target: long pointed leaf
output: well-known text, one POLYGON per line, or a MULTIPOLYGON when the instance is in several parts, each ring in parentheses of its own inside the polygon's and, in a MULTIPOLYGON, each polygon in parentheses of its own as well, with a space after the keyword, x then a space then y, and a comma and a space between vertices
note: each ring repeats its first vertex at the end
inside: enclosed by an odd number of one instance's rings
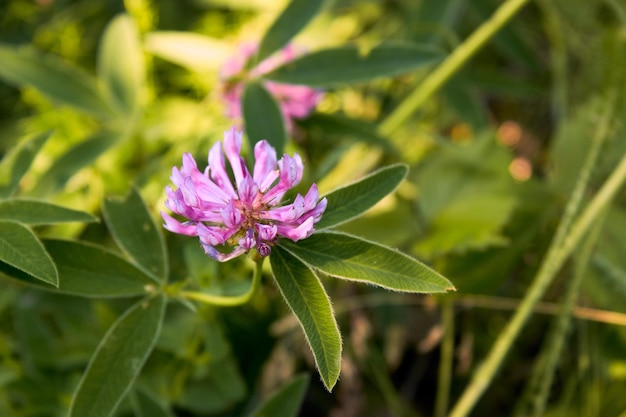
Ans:
POLYGON ((118 319, 104 337, 93 356, 78 386, 73 399, 70 412, 70 417, 107 417, 112 415, 140 372, 146 360, 153 348, 160 330, 165 309, 166 302, 164 296, 160 295, 146 300, 140 300, 118 319))
POLYGON ((276 51, 283 47, 315 17, 322 7, 324 0, 292 0, 281 14, 268 30, 261 41, 257 58, 259 62, 266 58, 276 51))
POLYGON ((294 313, 301 325, 313 354, 318 370, 327 389, 331 391, 339 376, 341 361, 341 338, 328 296, 319 280, 308 267, 280 247, 274 247, 270 256, 271 267, 277 284, 285 300, 294 313))
POLYGON ((0 221, 0 261, 20 270, 39 280, 55 286, 59 286, 59 279, 57 270, 54 263, 42 244, 32 231, 25 226, 19 223, 4 221, 0 221))
POLYGON ((59 292, 78 295, 86 297, 125 297, 143 295, 150 286, 154 286, 155 282, 151 277, 135 266, 118 255, 96 245, 80 242, 50 239, 44 241, 44 245, 58 266, 60 279, 59 292))
POLYGON ((441 51, 428 45, 406 44, 384 44, 376 47, 367 53, 361 53, 357 47, 347 46, 318 51, 301 57, 284 65, 265 75, 264 78, 284 83, 306 85, 316 87, 330 87, 345 84, 351 84, 365 82, 376 78, 396 76, 436 62, 443 57, 441 51))
POLYGON ((9 199, 11 200, 0 201, 0 220, 5 220, 14 221, 30 225, 41 225, 72 222, 94 222, 98 220, 88 213, 37 200, 19 199, 9 199))
POLYGON ((258 141, 265 139, 275 148, 278 155, 282 155, 283 149, 287 140, 287 136, 284 118, 277 102, 261 83, 251 83, 246 86, 243 98, 243 112, 246 132, 249 142, 251 151, 258 141))
POLYGON ((407 165, 397 164, 379 170, 362 179, 357 182, 335 190, 327 195, 328 203, 327 208, 321 219, 315 227, 319 230, 325 228, 332 227, 344 223, 357 217, 373 206, 388 194, 394 191, 400 183, 406 176, 408 169, 407 165))
POLYGON ((17 189, 20 181, 29 168, 37 154, 52 133, 47 132, 38 135, 30 140, 23 142, 11 150, 0 163, 0 199, 9 197, 13 195, 17 189))
POLYGON ((145 72, 142 50, 137 27, 131 17, 125 14, 120 14, 112 20, 105 30, 99 49, 98 64, 98 72, 105 82, 115 102, 124 114, 131 115, 137 110, 144 82, 145 72))
POLYGON ((162 282, 166 279, 168 270, 166 249, 163 237, 151 216, 141 196, 136 189, 132 188, 124 200, 116 199, 106 199, 103 205, 103 212, 104 218, 116 242, 139 266, 158 280, 162 282))
POLYGON ((98 116, 110 117, 113 113, 110 105, 101 92, 95 78, 78 68, 71 66, 57 58, 37 52, 32 49, 14 47, 0 44, 0 78, 16 86, 32 86, 51 99, 62 104, 66 104, 98 116))
POLYGON ((420 293, 439 293, 454 289, 453 285, 444 277, 420 262, 393 249, 353 236, 341 233, 331 232, 321 232, 301 241, 293 242, 285 239, 280 242, 281 246, 305 263, 329 275, 350 280, 366 282, 389 289, 407 292, 420 293))

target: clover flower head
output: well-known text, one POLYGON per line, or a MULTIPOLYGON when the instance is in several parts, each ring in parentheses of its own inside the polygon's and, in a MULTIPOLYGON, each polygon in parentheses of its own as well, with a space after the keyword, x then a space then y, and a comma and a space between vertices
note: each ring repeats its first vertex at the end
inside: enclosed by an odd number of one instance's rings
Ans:
MULTIPOLYGON (((292 45, 288 45, 281 50, 259 63, 256 67, 248 70, 246 68, 250 59, 258 50, 258 45, 251 43, 242 44, 237 54, 225 62, 220 72, 222 98, 226 105, 226 116, 232 119, 242 119, 242 108, 241 101, 245 87, 243 82, 246 77, 255 78, 270 72, 283 64, 293 60, 304 53, 303 49, 298 49, 292 45)), ((283 115, 288 130, 293 131, 293 119, 303 118, 309 115, 315 107, 323 95, 322 91, 307 86, 281 83, 270 81, 264 81, 263 84, 277 101, 283 115)))
POLYGON ((309 237, 326 208, 327 199, 320 200, 316 184, 312 184, 305 196, 298 194, 291 204, 283 204, 282 200, 286 192, 298 184, 302 180, 303 164, 301 159, 296 153, 292 158, 286 154, 278 161, 275 150, 266 140, 258 141, 254 148, 255 164, 251 174, 241 154, 242 134, 233 128, 225 133, 223 142, 217 142, 209 151, 207 168, 202 173, 191 155, 185 152, 181 168, 173 167, 171 179, 176 188, 166 187, 166 207, 174 213, 188 220, 181 222, 165 212, 161 213, 166 229, 175 233, 198 237, 206 254, 219 261, 224 262, 255 248, 261 257, 268 256, 272 247, 281 237, 296 241, 309 237), (224 155, 228 161, 234 181, 228 175, 224 155))

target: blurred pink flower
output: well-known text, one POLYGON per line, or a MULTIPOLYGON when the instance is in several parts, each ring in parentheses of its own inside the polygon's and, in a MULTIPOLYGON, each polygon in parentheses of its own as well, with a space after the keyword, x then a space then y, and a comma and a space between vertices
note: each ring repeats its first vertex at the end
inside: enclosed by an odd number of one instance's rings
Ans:
MULTIPOLYGON (((228 60, 223 66, 220 73, 222 84, 221 92, 223 99, 227 106, 226 116, 232 119, 242 119, 242 108, 241 101, 245 86, 243 81, 247 78, 255 78, 270 72, 285 63, 293 60, 303 53, 290 44, 261 62, 255 67, 250 69, 246 68, 250 59, 257 51, 259 45, 248 43, 241 46, 237 54, 228 60)), ((293 119, 303 118, 309 115, 315 107, 323 95, 322 91, 306 86, 280 83, 271 81, 264 81, 263 84, 279 104, 288 131, 292 132, 293 126, 293 119)))
POLYGON ((184 153, 182 168, 173 167, 171 179, 177 189, 166 186, 166 207, 176 214, 188 219, 182 223, 163 211, 164 227, 172 232, 191 236, 198 236, 206 254, 219 261, 224 262, 255 248, 261 256, 268 256, 280 236, 296 241, 309 237, 326 208, 327 202, 325 198, 319 201, 319 195, 316 184, 312 185, 304 197, 298 193, 292 204, 280 205, 284 194, 302 180, 303 162, 297 153, 293 158, 285 154, 277 161, 275 149, 265 140, 257 142, 254 149, 255 161, 252 175, 241 156, 242 135, 233 128, 224 134, 223 149, 220 141, 209 150, 207 167, 203 173, 198 170, 195 160, 189 153, 184 153), (234 179, 232 183, 226 168, 224 154, 228 160, 234 179), (235 247, 229 252, 222 252, 229 246, 235 247))

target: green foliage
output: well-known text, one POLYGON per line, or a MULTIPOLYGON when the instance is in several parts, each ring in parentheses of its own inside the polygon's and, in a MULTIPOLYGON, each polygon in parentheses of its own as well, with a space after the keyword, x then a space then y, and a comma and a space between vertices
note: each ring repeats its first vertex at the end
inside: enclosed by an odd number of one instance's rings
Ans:
POLYGON ((396 165, 383 168, 377 172, 373 173, 353 184, 345 186, 330 193, 326 197, 328 201, 328 205, 323 217, 317 225, 317 229, 322 229, 336 226, 340 224, 354 219, 372 207, 384 197, 393 191, 405 177, 408 171, 406 166, 402 165, 396 165))
POLYGON ((254 148, 254 144, 261 140, 266 140, 275 148, 278 155, 282 155, 283 149, 287 140, 287 134, 285 124, 278 103, 261 83, 249 83, 246 87, 242 100, 243 114, 245 122, 246 133, 250 146, 251 152, 254 148))
POLYGON ((164 296, 155 296, 138 302, 119 318, 102 340, 90 362, 79 384, 72 401, 70 416, 99 416, 106 417, 113 413, 141 370, 144 363, 153 348, 160 329, 166 303, 164 296))
POLYGON ((186 32, 159 31, 146 34, 144 46, 148 52, 174 63, 176 63, 188 69, 200 72, 213 71, 217 70, 232 53, 231 49, 222 41, 198 34, 186 32))
POLYGON ((30 225, 41 225, 72 222, 93 222, 98 220, 94 217, 86 212, 71 209, 54 204, 35 200, 14 198, 14 199, 0 201, 0 220, 8 220, 30 225))
POLYGON ((96 79, 83 71, 66 63, 62 60, 37 52, 30 48, 18 48, 7 45, 0 45, 0 58, 3 63, 0 73, 1 78, 17 86, 32 86, 52 100, 62 104, 66 104, 99 117, 108 117, 112 115, 112 109, 99 86, 96 79))
POLYGON ((29 193, 34 196, 48 196, 60 191, 66 184, 71 177, 75 175, 78 171, 91 163, 103 153, 116 143, 120 138, 119 134, 107 132, 98 133, 74 146, 68 150, 53 163, 29 193))
POLYGON ((106 222, 116 242, 137 265, 158 281, 162 282, 167 279, 168 267, 165 244, 160 230, 152 219, 144 202, 136 189, 132 188, 124 200, 108 199, 103 204, 103 214, 106 222))
POLYGON ((324 0, 294 0, 289 3, 285 9, 265 34, 260 44, 256 59, 258 63, 262 61, 284 46, 297 34, 301 31, 320 10, 324 3, 324 0))
POLYGON ((131 17, 123 14, 118 16, 109 24, 102 37, 98 59, 98 75, 103 79, 109 93, 121 113, 131 117, 139 108, 143 94, 145 71, 143 60, 143 53, 140 42, 139 34, 135 24, 131 17))
POLYGON ((310 376, 305 374, 295 377, 263 403, 260 407, 253 412, 249 417, 267 417, 274 416, 295 417, 300 410, 303 399, 310 381, 310 376))
POLYGON ((90 297, 131 297, 145 294, 148 289, 156 284, 152 277, 121 257, 100 246, 86 243, 58 240, 45 240, 46 248, 58 266, 60 279, 59 292, 90 297))
POLYGON ((360 83, 382 77, 389 77, 405 73, 428 65, 432 65, 443 57, 443 53, 439 49, 426 45, 394 43, 379 45, 368 51, 361 51, 357 47, 347 46, 317 51, 303 56, 265 75, 264 78, 285 83, 306 85, 316 87, 332 87, 338 85, 360 83))
POLYGON ((159 416, 432 415, 521 415, 532 401, 536 415, 616 416, 626 411, 624 359, 626 276, 626 202, 622 184, 626 175, 626 49, 623 38, 626 10, 619 1, 551 0, 409 1, 234 1, 155 2, 140 0, 113 3, 12 0, 0 13, 0 338, 0 416, 159 416), (281 153, 301 155, 305 168, 301 183, 283 199, 286 205, 315 182, 329 203, 312 236, 296 242, 281 238, 264 264, 255 253, 221 264, 208 258, 196 238, 161 231, 160 213, 170 170, 189 151, 204 170, 207 151, 232 124, 247 133, 246 163, 252 167, 254 143, 264 138, 281 153), (291 103, 268 87, 272 82, 293 83, 326 91, 311 115, 287 120, 280 110, 291 103), (220 71, 225 62, 240 59, 242 43, 259 47, 226 86, 220 71), (242 93, 242 118, 228 121, 222 100, 225 90, 242 93), (261 77, 248 71, 264 59, 277 65, 261 77), (604 141, 587 179, 583 165, 600 141, 604 141), (282 63, 284 45, 293 45, 300 58, 282 63), (597 228, 596 244, 585 231, 597 228), (560 325, 546 325, 558 313, 560 325))
POLYGON ((11 197, 16 191, 23 176, 29 168, 35 157, 51 134, 47 133, 41 134, 29 140, 24 142, 12 149, 10 153, 4 157, 0 164, 0 198, 6 198, 11 197))
POLYGON ((320 232, 299 243, 293 243, 286 240, 282 241, 280 245, 304 262, 326 274, 340 278, 374 284, 388 289, 407 292, 426 293, 435 293, 453 290, 454 286, 444 277, 420 262, 388 247, 342 233, 332 232, 320 232))
POLYGON ((25 226, 19 223, 10 221, 0 221, 0 261, 20 270, 38 280, 57 286, 59 282, 57 268, 41 243, 33 233, 25 226))
POLYGON ((297 318, 304 332, 313 353, 318 370, 326 388, 331 391, 338 379, 341 365, 341 351, 342 347, 341 336, 332 309, 329 299, 320 281, 306 265, 280 247, 276 247, 272 252, 270 259, 274 277, 284 299, 297 318))

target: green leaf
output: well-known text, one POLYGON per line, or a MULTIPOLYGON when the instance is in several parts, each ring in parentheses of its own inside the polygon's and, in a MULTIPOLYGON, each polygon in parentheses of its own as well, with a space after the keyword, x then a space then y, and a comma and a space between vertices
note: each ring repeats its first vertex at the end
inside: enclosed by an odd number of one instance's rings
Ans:
POLYGON ((53 164, 42 177, 30 193, 39 197, 52 194, 62 189, 69 179, 78 171, 89 164, 118 141, 120 137, 118 133, 103 132, 94 135, 90 138, 76 145, 56 160, 53 164))
POLYGON ((408 166, 401 164, 396 164, 381 169, 354 183, 333 191, 325 196, 328 200, 327 208, 321 219, 316 226, 317 230, 339 225, 357 217, 373 206, 384 197, 395 190, 402 180, 405 178, 408 171, 408 166))
POLYGON ((59 286, 59 275, 54 263, 42 244, 29 228, 19 223, 4 221, 0 221, 0 261, 1 261, 39 280, 55 286, 59 286))
MULTIPOLYGON (((59 278, 58 292, 86 297, 108 298, 113 297, 129 297, 141 295, 145 295, 150 286, 154 286, 154 281, 138 268, 123 258, 99 246, 82 242, 59 240, 44 240, 43 242, 48 252, 57 265, 59 278)), ((27 282, 37 284, 24 277, 8 272, 9 275, 27 282)))
POLYGON ((140 372, 146 360, 153 348, 159 333, 165 309, 166 301, 164 296, 159 295, 148 299, 140 300, 122 315, 105 335, 93 356, 75 392, 69 415, 71 417, 107 417, 112 415, 140 372))
POLYGON ((520 184, 515 182, 508 171, 512 158, 510 151, 500 145, 490 136, 484 136, 465 144, 445 144, 431 151, 422 165, 416 178, 421 197, 418 201, 421 220, 426 227, 426 234, 419 240, 414 248, 419 256, 428 258, 451 252, 460 253, 472 249, 484 249, 489 246, 505 244, 507 240, 502 234, 502 230, 509 220, 519 200, 520 184))
POLYGON ((444 56, 441 51, 430 46, 404 43, 388 43, 376 47, 366 53, 362 53, 356 46, 346 46, 318 51, 301 57, 282 66, 263 76, 265 78, 284 83, 307 85, 315 87, 329 87, 344 84, 355 84, 381 77, 389 77, 399 75, 436 62, 444 56))
POLYGON ((112 20, 106 28, 100 44, 98 60, 98 74, 104 81, 114 101, 122 112, 132 115, 138 109, 141 94, 144 84, 145 69, 143 59, 143 53, 136 24, 131 17, 125 14, 120 14, 112 20))
POLYGON ((163 236, 153 220, 141 196, 135 188, 131 188, 125 199, 105 199, 103 206, 103 216, 116 242, 130 258, 134 260, 138 266, 161 282, 165 281, 168 273, 167 256, 163 236))
POLYGON ((312 20, 320 10, 325 0, 292 0, 285 9, 268 30, 260 43, 259 51, 257 57, 257 61, 260 62, 284 46, 312 20))
POLYGON ((226 43, 220 40, 197 34, 185 32, 164 31, 162 32, 154 32, 148 33, 145 37, 145 47, 147 51, 161 58, 182 66, 190 70, 201 72, 205 72, 218 70, 233 53, 232 48, 226 43))
POLYGON ((345 137, 379 147, 391 154, 400 157, 399 153, 392 143, 377 132, 377 126, 373 123, 363 120, 350 118, 344 115, 338 114, 313 113, 306 118, 298 120, 298 125, 304 128, 307 132, 307 138, 310 134, 315 136, 315 141, 328 148, 335 147, 339 138, 345 137))
POLYGON ((24 199, 9 199, 11 200, 0 201, 0 221, 5 220, 18 222, 30 225, 41 225, 72 222, 94 222, 98 220, 88 213, 59 206, 54 204, 41 201, 24 199))
POLYGON ((4 158, 0 163, 0 199, 12 196, 17 190, 20 180, 27 171, 32 163, 35 157, 52 133, 48 132, 40 134, 29 140, 21 143, 12 149, 4 158))
POLYGON ((329 275, 350 280, 365 282, 389 289, 407 292, 420 293, 437 293, 455 289, 453 285, 444 277, 420 262, 396 250, 353 236, 336 232, 321 232, 301 241, 295 242, 284 239, 280 241, 280 246, 284 248, 305 263, 329 275))
POLYGON ((330 391, 334 386, 339 376, 341 361, 341 338, 328 296, 319 280, 308 267, 279 246, 273 248, 270 258, 271 265, 275 280, 286 302, 293 312, 301 325, 313 354, 319 372, 326 388, 330 391))
POLYGON ((293 378, 287 384, 274 394, 256 410, 249 417, 270 417, 274 416, 289 417, 296 417, 301 407, 307 389, 310 381, 310 376, 306 373, 293 378))
POLYGON ((100 90, 94 77, 75 67, 71 66, 57 58, 49 55, 45 55, 29 48, 18 48, 0 44, 0 78, 11 84, 18 86, 31 86, 49 98, 59 103, 69 105, 97 116, 104 116, 108 117, 112 115, 112 109, 100 90))
POLYGON ((133 391, 131 398, 131 403, 136 417, 173 417, 173 414, 152 395, 140 389, 138 389, 133 391))
POLYGON ((261 83, 251 83, 246 86, 243 98, 243 113, 245 124, 246 133, 250 144, 250 149, 253 150, 256 143, 261 140, 265 139, 275 148, 278 155, 282 155, 283 149, 287 139, 285 124, 282 113, 276 101, 261 83))

